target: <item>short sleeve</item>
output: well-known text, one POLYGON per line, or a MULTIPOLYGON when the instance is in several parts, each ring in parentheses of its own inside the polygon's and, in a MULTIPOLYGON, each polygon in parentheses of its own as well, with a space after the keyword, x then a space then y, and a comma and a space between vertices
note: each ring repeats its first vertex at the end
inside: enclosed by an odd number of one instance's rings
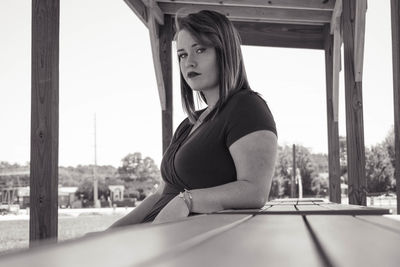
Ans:
POLYGON ((226 125, 226 144, 228 148, 236 141, 242 137, 250 133, 261 130, 267 130, 272 131, 276 136, 277 134, 275 122, 272 114, 266 102, 255 92, 250 91, 248 92, 242 93, 233 99, 231 99, 232 103, 226 125))
POLYGON ((186 118, 180 123, 176 129, 170 142, 170 144, 174 143, 175 142, 179 139, 184 132, 185 128, 188 126, 189 122, 188 118, 186 118))

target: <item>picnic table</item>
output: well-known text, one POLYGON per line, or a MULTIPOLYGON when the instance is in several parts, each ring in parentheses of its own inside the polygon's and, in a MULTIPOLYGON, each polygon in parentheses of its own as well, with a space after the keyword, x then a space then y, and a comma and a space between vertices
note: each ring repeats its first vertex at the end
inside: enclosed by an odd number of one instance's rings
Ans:
POLYGON ((288 199, 268 202, 262 209, 236 210, 227 210, 216 213, 191 216, 180 221, 156 225, 144 224, 126 227, 56 244, 42 246, 13 254, 0 257, 0 266, 161 266, 281 266, 400 266, 400 222, 381 215, 389 214, 391 210, 352 205, 345 205, 328 202, 321 199, 288 199))

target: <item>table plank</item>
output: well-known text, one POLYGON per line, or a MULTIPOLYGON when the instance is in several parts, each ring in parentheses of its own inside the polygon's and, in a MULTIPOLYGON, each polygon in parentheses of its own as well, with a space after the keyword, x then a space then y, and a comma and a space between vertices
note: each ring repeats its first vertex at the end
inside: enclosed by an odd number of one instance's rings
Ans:
POLYGON ((139 265, 153 258, 175 249, 180 246, 190 243, 200 242, 245 221, 253 216, 239 215, 224 215, 206 215, 194 216, 178 222, 157 225, 145 224, 138 225, 99 234, 94 236, 86 237, 80 239, 51 246, 46 246, 16 254, 6 255, 0 258, 0 266, 28 266, 32 267, 41 266, 45 267, 96 266, 126 266, 139 265))
POLYGON ((214 213, 216 214, 256 214, 262 211, 262 209, 228 209, 230 210, 225 210, 214 213))
POLYGON ((400 221, 398 221, 382 216, 356 216, 356 218, 372 223, 391 230, 396 232, 400 233, 400 221))
POLYGON ((400 235, 376 225, 361 220, 351 216, 338 216, 308 215, 306 218, 325 252, 334 266, 395 266, 399 266, 400 258, 399 248, 400 246, 400 235))
POLYGON ((305 205, 299 205, 275 205, 268 209, 260 211, 258 214, 285 214, 310 215, 314 214, 333 215, 377 215, 390 214, 390 209, 374 208, 355 205, 329 204, 305 205))
POLYGON ((330 209, 326 207, 317 205, 296 205, 297 209, 300 211, 319 211, 324 210, 322 211, 327 210, 329 211, 330 209))
POLYGON ((191 266, 195 267, 214 266, 255 266, 253 267, 262 266, 323 266, 318 253, 301 216, 292 216, 288 215, 274 216, 257 216, 225 232, 180 253, 158 258, 149 263, 145 266, 165 266, 184 267, 191 266))
POLYGON ((292 211, 296 211, 295 206, 296 205, 275 205, 273 206, 268 209, 264 211, 260 211, 263 212, 273 212, 277 211, 282 212, 292 211))
POLYGON ((335 211, 344 211, 344 212, 340 214, 347 214, 346 211, 349 211, 348 215, 349 214, 353 214, 358 215, 356 214, 363 215, 369 215, 367 214, 373 215, 377 215, 390 214, 391 210, 390 209, 380 208, 370 207, 355 205, 348 205, 338 204, 334 203, 336 204, 319 204, 319 206, 328 208, 335 211))
POLYGON ((284 202, 268 202, 266 203, 273 206, 276 205, 295 205, 299 202, 295 201, 288 201, 284 202))
POLYGON ((215 214, 256 214, 261 212, 262 211, 267 210, 273 206, 271 205, 265 205, 263 208, 259 209, 233 209, 225 210, 214 213, 215 214))

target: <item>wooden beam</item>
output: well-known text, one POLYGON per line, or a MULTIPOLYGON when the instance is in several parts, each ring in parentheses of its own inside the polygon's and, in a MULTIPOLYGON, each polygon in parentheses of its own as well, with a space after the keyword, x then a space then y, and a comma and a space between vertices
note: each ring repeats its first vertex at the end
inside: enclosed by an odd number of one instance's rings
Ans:
POLYGON ((165 88, 165 109, 162 110, 162 135, 163 155, 170 144, 172 138, 173 132, 173 93, 172 89, 173 85, 172 80, 172 50, 173 28, 173 20, 171 16, 167 15, 164 19, 164 25, 160 27, 160 52, 161 67, 163 75, 165 88))
POLYGON ((30 247, 35 246, 40 240, 49 239, 53 241, 57 241, 58 219, 58 148, 59 126, 59 26, 60 0, 32 0, 32 38, 31 111, 31 142, 30 167, 30 247))
POLYGON ((335 67, 334 60, 335 53, 334 52, 334 37, 330 33, 330 28, 327 24, 325 27, 325 49, 326 83, 327 120, 328 136, 328 145, 329 189, 329 201, 337 203, 341 203, 340 172, 340 162, 339 139, 338 122, 337 117, 335 120, 335 112, 334 112, 337 99, 335 99, 334 92, 335 67))
POLYGON ((341 16, 342 12, 342 0, 336 0, 335 3, 334 9, 333 11, 330 25, 331 25, 330 29, 330 33, 333 34, 334 34, 335 27, 336 28, 340 27, 341 16))
POLYGON ((339 77, 341 69, 341 51, 342 39, 340 31, 341 30, 336 27, 334 31, 333 40, 334 40, 333 47, 333 94, 332 98, 333 104, 333 115, 334 121, 338 121, 339 98, 339 77))
POLYGON ((394 122, 395 144, 395 174, 397 197, 397 214, 400 214, 400 26, 399 28, 400 20, 400 4, 398 0, 391 0, 391 16, 392 38, 392 49, 393 71, 393 80, 394 102, 394 122))
MULTIPOLYGON (((233 21, 249 21, 285 23, 294 23, 292 24, 300 23, 305 24, 309 23, 313 24, 317 23, 321 24, 330 23, 332 12, 324 10, 307 10, 297 9, 299 10, 280 8, 245 7, 229 6, 223 6, 218 5, 212 6, 212 10, 219 12, 225 15, 233 21)), ((207 5, 193 4, 184 4, 162 3, 160 1, 159 5, 164 14, 175 15, 179 9, 185 10, 185 13, 192 12, 197 12, 206 9, 211 9, 211 6, 207 5)))
POLYGON ((324 39, 323 28, 322 26, 306 25, 281 24, 273 23, 240 22, 239 22, 232 22, 240 34, 243 45, 264 46, 278 47, 297 48, 322 49, 324 48, 324 39))
POLYGON ((156 20, 159 25, 163 25, 164 23, 164 15, 155 0, 142 0, 145 5, 147 8, 148 12, 151 12, 156 19, 156 20))
POLYGON ((367 0, 356 0, 355 21, 355 26, 354 49, 355 49, 354 56, 354 63, 355 81, 358 82, 362 81, 363 64, 364 50, 365 28, 365 19, 367 7, 367 0))
POLYGON ((252 7, 264 7, 277 8, 298 9, 321 10, 328 10, 332 11, 334 6, 335 2, 334 0, 321 1, 322 0, 277 0, 273 1, 257 0, 245 0, 247 1, 239 0, 226 0, 222 1, 218 0, 200 0, 198 1, 194 0, 157 0, 157 2, 163 3, 186 4, 197 4, 213 6, 229 6, 252 7))
POLYGON ((130 7, 141 21, 147 26, 148 16, 147 8, 141 0, 124 0, 126 4, 130 7))
POLYGON ((162 110, 166 110, 166 96, 165 87, 162 69, 160 55, 160 47, 159 30, 159 26, 157 23, 153 13, 149 13, 148 24, 152 53, 153 63, 155 71, 156 78, 159 95, 162 110))
POLYGON ((366 205, 366 189, 365 166, 364 128, 363 122, 362 82, 355 82, 354 64, 355 10, 356 0, 343 0, 343 11, 342 15, 343 23, 344 54, 345 64, 345 83, 346 127, 348 175, 349 197, 349 204, 366 205))

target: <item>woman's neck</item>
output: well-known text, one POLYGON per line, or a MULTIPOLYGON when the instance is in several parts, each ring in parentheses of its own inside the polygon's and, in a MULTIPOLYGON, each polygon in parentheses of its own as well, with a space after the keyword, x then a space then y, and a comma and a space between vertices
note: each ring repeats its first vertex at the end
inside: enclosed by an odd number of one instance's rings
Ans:
POLYGON ((202 91, 207 101, 207 105, 211 108, 215 106, 218 101, 219 97, 219 90, 217 89, 215 90, 206 90, 202 91))

